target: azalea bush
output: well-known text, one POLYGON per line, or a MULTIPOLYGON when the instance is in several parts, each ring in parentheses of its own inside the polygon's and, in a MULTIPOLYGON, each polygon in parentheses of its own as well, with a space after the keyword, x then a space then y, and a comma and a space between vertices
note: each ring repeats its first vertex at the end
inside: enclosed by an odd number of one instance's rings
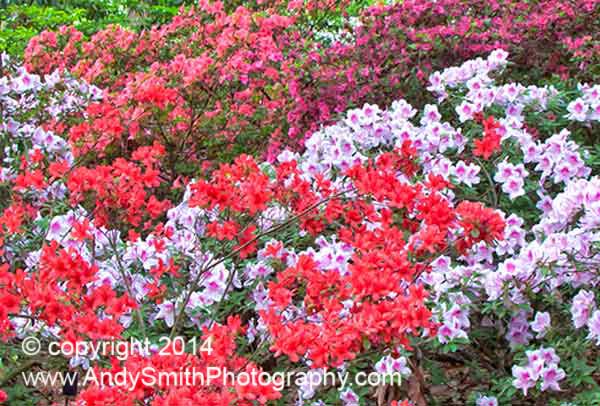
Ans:
MULTIPOLYGON (((424 88, 429 74, 501 48, 510 52, 514 63, 508 67, 514 80, 535 83, 555 75, 586 81, 598 77, 599 31, 597 15, 600 11, 600 1, 586 1, 565 2, 550 0, 517 2, 505 1, 413 0, 392 2, 388 5, 376 5, 365 9, 355 24, 349 24, 344 34, 332 46, 318 47, 306 57, 298 71, 299 75, 289 88, 295 102, 288 115, 291 135, 304 135, 318 129, 321 123, 329 122, 341 112, 370 103, 386 106, 401 96, 409 99, 419 108, 432 101, 424 88)), ((290 141, 283 138, 280 143, 290 146, 290 141)))
POLYGON ((528 86, 506 80, 508 53, 499 51, 432 74, 427 87, 436 101, 419 111, 403 98, 385 108, 370 104, 347 111, 338 123, 322 128, 307 139, 303 153, 285 149, 270 163, 242 153, 229 163, 197 168, 192 179, 172 184, 162 160, 169 148, 157 140, 117 155, 58 134, 72 134, 93 113, 104 135, 111 130, 110 109, 103 110, 106 92, 66 74, 33 75, 4 57, 5 75, 0 83, 3 111, 2 225, 1 318, 3 345, 2 397, 10 404, 31 399, 19 374, 24 370, 55 369, 113 375, 121 371, 206 372, 215 367, 239 373, 281 373, 300 370, 318 378, 333 370, 353 377, 345 384, 314 385, 307 381, 280 386, 273 383, 245 385, 232 381, 209 385, 171 385, 156 381, 119 385, 106 381, 87 382, 74 401, 80 405, 189 404, 375 404, 459 402, 481 405, 525 403, 597 402, 599 320, 597 258, 598 151, 592 138, 600 116, 600 87, 592 85, 528 86), (127 358, 95 353, 64 357, 43 352, 32 358, 23 352, 22 342, 33 335, 44 344, 146 339, 153 344, 151 352, 133 351, 127 358), (376 386, 354 383, 363 372, 398 375, 376 386))
MULTIPOLYGON (((190 362, 198 368, 221 365, 234 370, 262 368, 248 356, 248 352, 264 362, 270 351, 294 363, 309 353, 314 367, 339 366, 357 357, 368 339, 372 348, 404 345, 422 329, 433 329, 422 285, 416 281, 436 251, 455 245, 463 252, 478 241, 491 241, 503 227, 499 214, 478 204, 455 213, 443 192, 448 184, 435 175, 422 180, 415 150, 406 142, 393 151, 355 165, 330 179, 301 169, 301 159, 284 160, 280 164, 261 166, 246 154, 212 172, 208 179, 190 182, 182 203, 168 210, 143 193, 161 183, 154 165, 164 149, 159 145, 134 151, 131 162, 118 157, 111 166, 83 167, 65 143, 63 154, 51 154, 46 145, 59 137, 37 126, 29 104, 19 108, 19 100, 64 86, 60 77, 36 77, 21 69, 3 83, 3 103, 22 114, 23 119, 4 129, 9 139, 21 139, 21 148, 7 148, 4 175, 13 203, 3 213, 3 224, 12 237, 4 241, 3 254, 16 268, 3 267, 3 335, 9 342, 39 331, 44 338, 65 340, 122 338, 132 334, 155 340, 163 334, 203 334, 212 341, 212 353, 205 357, 192 354, 163 358, 163 354, 128 358, 125 365, 136 370, 151 365, 169 370, 190 362), (336 278, 325 277, 312 249, 297 249, 314 243, 343 245, 348 269, 336 278), (491 222, 478 238, 462 239, 457 230, 473 220, 472 209, 491 222), (240 302, 255 297, 258 302, 247 309, 255 328, 241 325, 240 302), (369 282, 384 266, 391 279, 374 286, 369 282), (139 216, 149 215, 143 236, 135 231, 139 216), (258 329, 270 328, 274 339, 269 347, 258 329), (339 319, 346 302, 357 302, 348 315, 339 319), (297 284, 305 285, 306 294, 294 299, 297 284), (433 207, 448 213, 441 220, 430 211, 433 207), (54 208, 47 222, 42 219, 45 206, 54 208), (364 215, 380 226, 365 229, 364 215), (232 338, 240 333, 247 343, 236 345, 232 338), (31 234, 26 254, 20 246, 28 239, 23 233, 31 234), (368 335, 363 334, 365 319, 371 320, 368 335), (301 338, 290 322, 306 330, 301 338), (305 319, 307 305, 311 305, 311 321, 305 319), (92 198, 90 212, 81 204, 92 198), (338 351, 331 352, 332 342, 339 342, 338 351), (152 222, 166 213, 166 222, 152 222), (405 173, 404 178, 396 179, 397 171, 405 173), (406 240, 406 229, 415 233, 406 240), (288 242, 281 234, 291 234, 288 242)), ((292 399, 269 387, 211 388, 190 392, 189 388, 169 388, 151 393, 145 388, 84 389, 79 399, 87 404, 146 401, 162 404, 170 399, 214 399, 215 403, 251 404, 255 400, 292 399)), ((72 358, 70 367, 90 366, 88 359, 72 358)), ((69 111, 57 111, 54 116, 74 114, 69 111)), ((87 95, 71 96, 79 101, 87 95)))
POLYGON ((446 0, 375 3, 368 1, 287 1, 219 2, 202 0, 149 27, 112 25, 91 34, 74 26, 62 26, 33 37, 21 58, 1 54, 0 68, 0 402, 9 405, 298 405, 323 406, 465 404, 474 406, 600 404, 600 290, 599 286, 600 150, 596 142, 600 119, 598 67, 598 1, 487 2, 446 0), (204 380, 217 370, 230 372, 229 379, 204 380), (278 379, 242 381, 233 378, 250 375, 278 379), (75 374, 78 386, 55 377, 75 374))
POLYGON ((47 31, 32 39, 25 53, 26 66, 30 71, 47 74, 57 69, 69 71, 83 80, 106 89, 102 102, 90 105, 79 126, 70 127, 67 136, 85 152, 92 147, 101 155, 128 157, 137 146, 148 146, 157 141, 166 146, 166 153, 161 161, 172 181, 192 175, 200 162, 216 159, 231 159, 241 152, 261 154, 271 138, 288 131, 284 120, 292 100, 287 95, 287 83, 294 74, 294 67, 312 43, 305 33, 314 31, 313 26, 348 2, 315 2, 304 10, 298 2, 268 2, 246 3, 238 6, 217 2, 202 1, 174 18, 171 22, 139 33, 119 26, 110 26, 86 40, 84 34, 72 27, 62 27, 58 32, 47 31), (110 124, 104 119, 111 116, 110 124))
MULTIPOLYGON (((192 8, 184 10, 170 22, 139 33, 112 25, 87 39, 78 29, 64 27, 57 31, 47 31, 32 39, 25 53, 26 66, 32 73, 45 74, 62 68, 108 91, 102 109, 111 111, 112 120, 120 125, 99 144, 101 149, 113 144, 113 152, 123 153, 122 146, 133 143, 149 145, 157 138, 168 139, 167 156, 173 177, 191 175, 190 170, 174 163, 185 149, 185 162, 232 158, 241 152, 264 154, 271 162, 282 148, 302 149, 304 140, 321 126, 334 123, 347 110, 370 103, 386 106, 401 96, 410 98, 419 109, 432 100, 425 90, 427 78, 432 72, 500 48, 510 51, 515 63, 509 68, 516 80, 535 81, 555 75, 587 81, 597 76, 599 2, 582 0, 572 4, 551 0, 518 3, 503 2, 493 5, 477 1, 415 1, 371 5, 367 2, 334 1, 306 2, 276 0, 238 3, 202 1, 192 8)), ((82 128, 94 140, 93 112, 82 128)))
MULTIPOLYGON (((21 59, 29 40, 46 30, 56 31, 62 26, 74 26, 88 38, 110 25, 119 25, 139 32, 151 28, 156 25, 166 24, 184 8, 188 8, 198 2, 191 0, 72 0, 65 1, 51 0, 22 1, 18 0, 1 0, 0 5, 0 52, 6 52, 13 57, 21 59)), ((321 7, 328 2, 313 2, 310 6, 313 18, 311 25, 318 27, 326 33, 340 29, 344 24, 344 14, 357 15, 364 7, 373 3, 371 0, 353 0, 349 2, 329 2, 330 9, 321 7), (339 6, 348 4, 343 8, 339 6)), ((279 2, 267 2, 229 1, 224 5, 229 12, 241 5, 252 8, 264 8, 265 4, 279 2)))

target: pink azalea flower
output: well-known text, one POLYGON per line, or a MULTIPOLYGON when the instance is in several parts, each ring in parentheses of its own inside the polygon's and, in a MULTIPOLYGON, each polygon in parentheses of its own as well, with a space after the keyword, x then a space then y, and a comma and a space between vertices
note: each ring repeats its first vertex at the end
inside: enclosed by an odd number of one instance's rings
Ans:
POLYGON ((560 380, 564 379, 566 375, 563 369, 559 368, 554 364, 552 364, 542 370, 542 380, 541 390, 544 391, 548 389, 555 391, 560 391, 559 382, 560 380))
POLYGON ((550 326, 551 319, 550 318, 550 314, 547 312, 537 312, 534 320, 531 324, 531 328, 534 332, 538 333, 537 336, 538 339, 543 338, 547 331, 550 326))

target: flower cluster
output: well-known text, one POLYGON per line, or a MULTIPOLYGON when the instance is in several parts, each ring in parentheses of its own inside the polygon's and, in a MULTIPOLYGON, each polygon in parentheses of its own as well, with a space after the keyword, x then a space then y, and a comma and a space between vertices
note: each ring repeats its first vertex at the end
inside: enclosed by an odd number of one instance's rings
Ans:
POLYGON ((538 380, 541 380, 541 391, 549 390, 560 391, 559 381, 563 380, 566 375, 563 369, 557 366, 560 360, 556 354, 554 349, 550 348, 540 348, 539 350, 533 351, 527 351, 527 359, 528 363, 525 367, 513 366, 512 373, 515 378, 514 385, 516 388, 520 389, 526 394, 529 389, 535 386, 538 380))
POLYGON ((571 307, 572 319, 574 327, 578 329, 587 326, 589 329, 588 339, 597 341, 595 342, 600 345, 600 310, 596 310, 595 294, 585 290, 581 290, 573 299, 571 307))
POLYGON ((516 165, 503 161, 497 165, 497 171, 494 177, 494 181, 502 185, 502 191, 508 194, 511 200, 516 198, 525 194, 523 187, 528 173, 523 164, 516 165))

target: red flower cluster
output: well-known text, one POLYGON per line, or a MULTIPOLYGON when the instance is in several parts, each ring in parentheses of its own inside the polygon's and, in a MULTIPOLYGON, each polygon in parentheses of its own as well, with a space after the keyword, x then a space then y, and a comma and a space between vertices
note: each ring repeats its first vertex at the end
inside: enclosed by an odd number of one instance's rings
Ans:
MULTIPOLYGON (((161 182, 158 160, 164 153, 164 148, 159 144, 155 143, 152 147, 142 147, 133 152, 132 157, 138 164, 118 157, 111 165, 101 165, 91 168, 83 166, 74 168, 67 179, 67 186, 70 192, 70 198, 73 205, 85 202, 91 203, 94 211, 96 225, 102 225, 123 223, 136 227, 140 225, 144 219, 150 220, 157 219, 170 207, 170 202, 166 200, 160 200, 148 191, 160 186, 161 182)), ((151 226, 152 222, 145 224, 146 229, 151 226)))
POLYGON ((221 210, 231 210, 237 213, 244 212, 252 216, 265 209, 267 204, 273 197, 269 178, 260 169, 252 157, 245 155, 239 155, 232 165, 225 164, 212 173, 210 181, 199 180, 190 186, 192 193, 189 202, 191 206, 201 206, 213 209, 217 207, 221 210))
POLYGON ((65 340, 75 339, 79 337, 86 337, 92 340, 118 338, 124 328, 118 319, 135 308, 135 303, 126 294, 118 295, 110 286, 104 285, 91 289, 88 284, 95 280, 98 269, 90 265, 74 250, 60 249, 55 241, 41 249, 38 268, 34 273, 21 270, 10 272, 7 265, 0 266, 0 285, 2 289, 0 296, 0 325, 3 337, 12 334, 12 327, 8 320, 8 315, 30 318, 46 323, 48 327, 60 327, 65 340), (19 315, 22 305, 27 305, 32 312, 28 315, 19 315))
POLYGON ((481 157, 487 160, 495 153, 499 151, 501 146, 501 137, 496 130, 500 127, 500 124, 495 120, 493 116, 489 116, 486 120, 482 120, 482 124, 484 129, 484 137, 480 140, 474 140, 474 145, 473 154, 481 157))
POLYGON ((459 251, 464 253, 469 248, 479 242, 483 241, 489 244, 495 240, 499 241, 503 239, 505 224, 503 219, 498 212, 486 207, 482 204, 478 202, 474 202, 464 201, 459 204, 456 211, 460 219, 459 222, 463 230, 457 244, 459 251))
MULTIPOLYGON (((239 318, 231 317, 225 325, 215 325, 209 330, 205 330, 203 340, 210 340, 212 350, 196 354, 174 355, 178 353, 176 346, 160 348, 162 353, 149 357, 131 356, 121 365, 114 359, 111 368, 96 368, 96 376, 108 376, 124 370, 131 374, 139 374, 145 378, 138 381, 135 386, 106 386, 92 385, 84 390, 78 398, 88 406, 109 406, 116 405, 145 404, 153 406, 208 405, 220 406, 225 405, 253 406, 258 404, 263 405, 269 401, 279 399, 282 395, 270 384, 242 384, 223 377, 214 378, 216 369, 234 374, 245 372, 249 374, 261 372, 259 368, 247 359, 236 354, 236 336, 243 332, 239 318), (210 376, 214 377, 210 380, 206 379, 210 376)), ((110 382, 99 382, 106 384, 110 382)))

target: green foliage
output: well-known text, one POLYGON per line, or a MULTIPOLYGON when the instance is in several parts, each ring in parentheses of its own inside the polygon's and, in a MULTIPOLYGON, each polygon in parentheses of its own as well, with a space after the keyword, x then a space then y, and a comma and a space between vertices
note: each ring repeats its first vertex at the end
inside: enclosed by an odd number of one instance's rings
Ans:
POLYGON ((176 14, 180 7, 195 3, 189 0, 71 0, 67 1, 55 0, 20 1, 0 0, 0 52, 6 52, 14 57, 20 58, 30 38, 45 30, 54 30, 64 25, 72 25, 85 34, 89 36, 110 24, 116 24, 138 30, 167 22, 176 14))
POLYGON ((63 25, 67 25, 78 24, 81 19, 85 17, 85 10, 77 8, 71 8, 68 12, 63 10, 51 7, 41 7, 36 5, 26 6, 20 6, 14 5, 4 9, 0 9, 0 51, 8 53, 13 56, 18 56, 22 53, 30 38, 36 35, 44 29, 55 29, 63 25))

